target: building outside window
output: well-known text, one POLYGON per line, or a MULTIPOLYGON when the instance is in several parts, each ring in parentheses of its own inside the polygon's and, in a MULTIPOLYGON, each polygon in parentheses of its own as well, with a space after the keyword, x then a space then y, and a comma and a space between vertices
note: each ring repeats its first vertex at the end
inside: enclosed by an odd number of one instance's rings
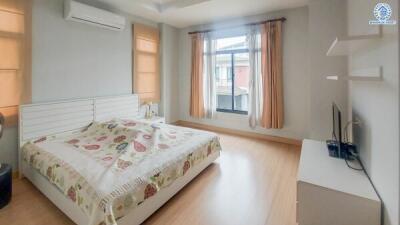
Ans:
POLYGON ((249 76, 249 56, 246 36, 238 36, 236 37, 222 38, 216 40, 216 53, 215 76, 217 99, 217 111, 243 114, 247 114, 248 110, 249 76))

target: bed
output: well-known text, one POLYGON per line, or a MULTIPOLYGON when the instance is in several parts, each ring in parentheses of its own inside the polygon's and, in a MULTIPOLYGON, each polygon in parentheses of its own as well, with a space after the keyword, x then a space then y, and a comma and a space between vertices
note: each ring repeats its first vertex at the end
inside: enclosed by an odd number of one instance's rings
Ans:
POLYGON ((137 95, 128 95, 26 105, 20 106, 20 143, 19 162, 21 174, 27 178, 60 209, 78 225, 136 225, 141 223, 167 201, 218 157, 221 149, 218 136, 213 133, 164 124, 147 123, 136 119, 139 112, 139 101, 137 95))

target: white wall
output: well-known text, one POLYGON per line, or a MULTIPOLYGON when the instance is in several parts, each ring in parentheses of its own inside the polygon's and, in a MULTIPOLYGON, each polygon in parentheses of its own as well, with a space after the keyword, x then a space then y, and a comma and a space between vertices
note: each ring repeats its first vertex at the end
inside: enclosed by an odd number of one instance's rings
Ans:
POLYGON ((308 115, 310 124, 309 131, 309 138, 320 140, 324 140, 331 139, 332 135, 332 121, 331 106, 333 101, 338 105, 342 112, 342 121, 347 121, 347 82, 336 82, 325 79, 327 75, 346 75, 347 71, 347 61, 345 57, 329 57, 325 55, 327 51, 336 37, 340 35, 346 34, 346 0, 311 0, 309 3, 309 37, 308 41, 310 85, 310 110, 308 115))
POLYGON ((180 107, 180 120, 190 121, 246 131, 252 131, 272 135, 300 139, 307 136, 308 118, 308 100, 309 96, 308 89, 308 66, 307 49, 308 27, 308 11, 306 6, 301 8, 293 9, 233 20, 221 23, 187 28, 181 30, 179 40, 180 46, 179 63, 180 69, 179 73, 180 107), (207 119, 197 120, 189 116, 190 88, 190 70, 191 50, 190 39, 188 32, 193 30, 234 26, 250 22, 260 21, 272 18, 282 17, 283 16, 287 18, 283 26, 283 62, 284 108, 285 124, 283 130, 263 129, 252 130, 249 126, 247 116, 227 113, 218 113, 216 119, 207 119))
POLYGON ((178 53, 179 45, 179 30, 171 26, 164 24, 160 24, 161 38, 161 97, 160 112, 165 118, 167 123, 171 123, 176 122, 179 118, 179 75, 178 71, 179 64, 178 59, 179 51, 178 53))
MULTIPOLYGON (((399 58, 398 52, 399 48, 398 25, 394 26, 384 26, 383 31, 383 38, 375 42, 349 57, 349 71, 353 70, 383 66, 384 82, 352 82, 349 87, 350 97, 352 108, 353 118, 358 117, 362 122, 362 126, 354 126, 354 140, 359 146, 361 157, 371 178, 384 202, 384 221, 386 225, 400 225, 399 214, 399 129, 399 58)), ((377 27, 368 25, 368 20, 374 19, 372 11, 375 5, 381 1, 373 0, 369 1, 359 0, 348 0, 348 31, 350 35, 360 35, 364 34, 377 33, 377 27)), ((392 7, 394 19, 398 20, 398 1, 392 0, 387 1, 392 7)))
MULTIPOLYGON (((130 22, 138 22, 153 26, 157 26, 155 22, 124 14, 127 18, 127 28, 121 32, 116 32, 84 24, 63 20, 63 0, 33 0, 32 25, 32 102, 38 102, 65 99, 107 95, 125 94, 132 93, 132 84, 131 29, 130 22)), ((5 129, 4 137, 0 141, 0 162, 6 162, 17 168, 17 157, 18 139, 17 127, 5 129)), ((100 5, 96 0, 87 0, 83 2, 107 9, 107 5, 100 5)))
POLYGON ((132 89, 132 78, 131 73, 132 69, 131 50, 131 27, 128 21, 125 31, 117 32, 83 24, 64 20, 63 17, 63 0, 35 0, 33 6, 32 39, 32 100, 33 102, 106 95, 131 93, 132 89))
POLYGON ((17 150, 18 148, 18 141, 17 139, 18 135, 18 131, 17 127, 9 127, 11 128, 6 128, 4 131, 3 136, 0 140, 0 163, 9 163, 12 167, 13 169, 17 168, 18 154, 17 150))
MULTIPOLYGON (((33 102, 107 95, 126 94, 132 92, 132 72, 131 23, 136 22, 143 23, 152 26, 157 26, 156 23, 137 17, 118 12, 127 18, 127 24, 125 30, 118 32, 84 24, 65 20, 63 16, 63 0, 33 0, 32 37, 32 98, 33 102)), ((93 0, 81 0, 81 2, 108 10, 110 7, 93 0)))

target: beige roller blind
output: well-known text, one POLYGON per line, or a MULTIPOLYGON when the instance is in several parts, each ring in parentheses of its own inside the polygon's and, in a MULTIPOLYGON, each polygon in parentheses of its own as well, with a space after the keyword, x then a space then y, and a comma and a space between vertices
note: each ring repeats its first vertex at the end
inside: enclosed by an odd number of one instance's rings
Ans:
POLYGON ((14 126, 17 124, 18 112, 18 105, 22 103, 26 103, 30 102, 31 96, 30 60, 31 59, 30 52, 31 38, 30 34, 31 14, 31 0, 1 0, 0 3, 0 112, 5 115, 6 126, 14 126))
POLYGON ((134 24, 132 30, 133 28, 133 89, 134 93, 138 94, 142 103, 151 101, 152 102, 160 102, 160 65, 159 58, 159 30, 155 28, 139 24, 134 24))

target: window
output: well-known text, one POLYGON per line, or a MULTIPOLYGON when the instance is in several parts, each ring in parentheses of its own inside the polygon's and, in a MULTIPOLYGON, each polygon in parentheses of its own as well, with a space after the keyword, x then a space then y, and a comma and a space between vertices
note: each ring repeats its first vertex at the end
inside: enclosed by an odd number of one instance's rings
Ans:
POLYGON ((30 59, 28 50, 30 43, 30 26, 28 26, 30 21, 30 1, 20 0, 5 0, 0 2, 0 111, 5 117, 5 126, 14 126, 17 124, 18 112, 18 106, 21 102, 25 103, 30 101, 30 75, 29 70, 30 59))
POLYGON ((148 102, 156 102, 160 101, 160 90, 159 67, 159 33, 158 29, 138 24, 133 24, 133 61, 133 87, 134 93, 139 94, 141 103, 148 102))
POLYGON ((233 37, 217 39, 215 45, 216 45, 215 58, 215 77, 217 101, 217 111, 242 114, 248 114, 249 72, 249 59, 248 46, 246 36, 236 36, 238 37, 233 37))

